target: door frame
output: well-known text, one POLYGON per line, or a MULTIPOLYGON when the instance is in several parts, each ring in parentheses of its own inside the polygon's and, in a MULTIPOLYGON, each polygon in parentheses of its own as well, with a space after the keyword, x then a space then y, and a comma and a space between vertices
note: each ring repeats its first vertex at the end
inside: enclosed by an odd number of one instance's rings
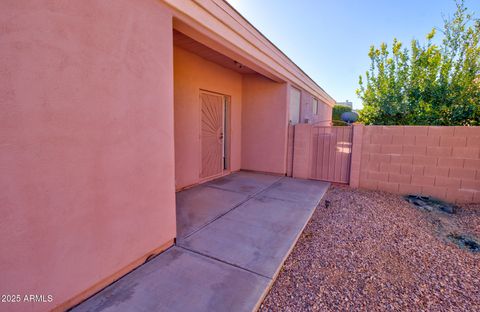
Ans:
MULTIPOLYGON (((293 90, 298 91, 299 95, 298 115, 298 120, 297 124, 303 123, 302 122, 302 89, 297 87, 293 85, 290 85, 290 88, 288 96, 289 96, 288 101, 288 116, 287 120, 289 125, 290 123, 291 116, 290 116, 292 93, 293 90)), ((294 125, 296 124, 291 124, 294 125)))
POLYGON ((199 179, 199 183, 206 182, 231 173, 230 159, 231 153, 231 96, 218 92, 205 89, 199 89, 198 97, 199 123, 199 146, 198 153, 199 169, 198 175, 199 179), (223 140, 222 144, 223 162, 223 169, 221 173, 208 177, 201 178, 202 165, 202 112, 201 93, 205 94, 209 94, 217 96, 221 96, 223 99, 223 140))

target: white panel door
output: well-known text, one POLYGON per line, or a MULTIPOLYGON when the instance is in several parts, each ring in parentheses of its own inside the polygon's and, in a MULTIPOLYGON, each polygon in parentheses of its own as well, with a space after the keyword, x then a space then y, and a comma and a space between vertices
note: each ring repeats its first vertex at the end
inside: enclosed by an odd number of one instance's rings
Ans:
POLYGON ((289 113, 289 123, 293 125, 298 124, 300 121, 300 104, 301 94, 300 90, 297 89, 292 87, 290 90, 290 94, 289 113))

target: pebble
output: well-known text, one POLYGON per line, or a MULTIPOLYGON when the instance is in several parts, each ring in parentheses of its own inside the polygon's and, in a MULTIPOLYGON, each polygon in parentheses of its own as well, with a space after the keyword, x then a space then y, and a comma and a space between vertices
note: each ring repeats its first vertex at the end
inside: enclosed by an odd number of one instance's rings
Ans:
MULTIPOLYGON (((480 253, 472 253, 462 249, 444 239, 440 231, 450 227, 434 222, 428 213, 414 208, 400 196, 381 192, 356 190, 340 185, 332 185, 312 217, 259 310, 264 311, 448 311, 480 311, 480 253)), ((480 236, 480 204, 459 205, 455 215, 455 226, 472 235, 480 236)))

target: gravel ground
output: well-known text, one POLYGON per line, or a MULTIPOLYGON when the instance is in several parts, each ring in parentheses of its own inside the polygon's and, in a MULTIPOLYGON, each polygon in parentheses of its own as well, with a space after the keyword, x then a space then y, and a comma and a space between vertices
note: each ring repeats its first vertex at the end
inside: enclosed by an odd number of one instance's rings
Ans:
POLYGON ((328 191, 303 233, 262 305, 260 311, 441 311, 480 311, 480 254, 461 249, 446 238, 449 232, 466 233, 480 237, 480 205, 462 205, 453 216, 444 213, 426 212, 415 208, 400 196, 379 192, 355 190, 334 184, 328 191), (330 206, 325 208, 325 200, 330 201, 330 206))

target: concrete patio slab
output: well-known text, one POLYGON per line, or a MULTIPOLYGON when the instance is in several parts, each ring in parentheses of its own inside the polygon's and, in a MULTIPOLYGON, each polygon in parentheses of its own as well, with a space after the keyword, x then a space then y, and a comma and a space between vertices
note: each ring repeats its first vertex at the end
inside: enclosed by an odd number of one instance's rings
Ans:
POLYGON ((317 181, 283 178, 267 189, 228 213, 224 216, 179 243, 183 247, 238 266, 267 277, 273 278, 315 209, 328 188, 328 183, 317 181))
POLYGON ((329 185, 325 182, 301 180, 260 174, 241 172, 230 176, 177 193, 177 245, 130 273, 73 309, 73 311, 251 311, 258 308, 285 260, 329 185))
POLYGON ((248 199, 248 195, 236 192, 218 189, 202 185, 177 193, 176 197, 177 225, 177 237, 181 239, 196 231, 209 222, 228 211, 237 205, 248 199))
POLYGON ((261 194, 265 196, 290 201, 301 202, 309 206, 313 205, 316 206, 323 195, 329 187, 329 183, 318 181, 289 178, 285 177, 261 194))
POLYGON ((156 311, 252 311, 270 282, 268 279, 227 264, 193 253, 177 247, 172 248, 158 256, 100 292, 72 310, 76 312, 111 311, 147 312, 156 311))
POLYGON ((279 176, 240 171, 232 174, 206 183, 207 186, 238 192, 244 193, 250 195, 252 195, 261 191, 283 178, 282 176, 279 176))
POLYGON ((241 205, 223 217, 210 224, 201 230, 179 243, 183 247, 249 270, 269 278, 273 278, 304 226, 308 221, 315 207, 310 207, 297 203, 262 196, 258 198, 254 198, 241 205))

